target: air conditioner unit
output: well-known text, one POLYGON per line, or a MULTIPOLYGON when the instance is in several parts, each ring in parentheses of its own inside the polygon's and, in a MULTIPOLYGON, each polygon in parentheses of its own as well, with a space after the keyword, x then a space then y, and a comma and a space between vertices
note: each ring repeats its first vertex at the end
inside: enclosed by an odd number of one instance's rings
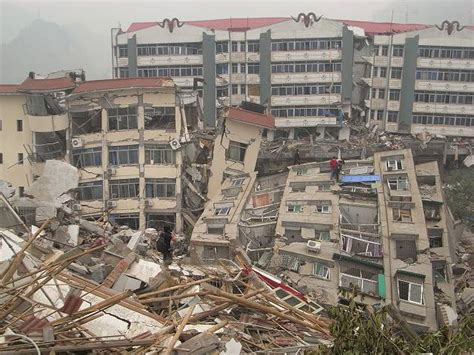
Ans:
POLYGON ((116 168, 110 167, 107 169, 107 173, 109 176, 113 176, 116 175, 116 168))
POLYGON ((169 143, 172 149, 175 150, 179 149, 181 146, 181 145, 178 139, 174 139, 169 142, 169 143))
POLYGON ((108 200, 110 201, 107 201, 106 205, 108 209, 112 208, 116 208, 117 206, 117 202, 112 200, 108 200))
POLYGON ((307 250, 312 252, 319 253, 321 248, 321 242, 316 241, 312 240, 309 240, 307 243, 307 250))
POLYGON ((75 211, 81 211, 82 207, 81 204, 77 203, 72 205, 72 210, 75 211))
POLYGON ((71 139, 71 144, 73 148, 81 148, 83 145, 82 139, 77 137, 71 139))
POLYGON ((152 207, 153 205, 153 200, 151 199, 146 199, 145 202, 145 206, 148 207, 152 207))

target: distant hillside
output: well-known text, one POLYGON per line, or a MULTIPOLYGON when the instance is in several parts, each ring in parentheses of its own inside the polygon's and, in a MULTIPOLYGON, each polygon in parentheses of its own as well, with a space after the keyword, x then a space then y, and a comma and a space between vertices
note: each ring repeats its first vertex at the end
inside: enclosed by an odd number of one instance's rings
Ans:
POLYGON ((99 36, 89 31, 83 25, 75 25, 61 26, 57 24, 40 20, 35 20, 26 27, 9 43, 3 45, 0 50, 0 83, 18 83, 24 80, 30 71, 45 74, 59 70, 66 69, 81 68, 85 70, 88 79, 97 79, 111 77, 110 60, 110 43, 106 34, 99 36))

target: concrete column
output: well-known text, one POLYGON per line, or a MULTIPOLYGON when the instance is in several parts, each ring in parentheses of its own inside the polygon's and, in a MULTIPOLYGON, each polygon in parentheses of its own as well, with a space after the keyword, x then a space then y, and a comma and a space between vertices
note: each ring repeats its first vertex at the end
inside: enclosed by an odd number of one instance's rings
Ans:
POLYGON ((143 97, 141 94, 138 98, 137 116, 137 124, 139 135, 139 157, 138 155, 139 163, 139 228, 142 229, 146 228, 145 211, 145 201, 146 197, 145 190, 145 163, 144 140, 144 110, 143 97))
POLYGON ((398 117, 398 132, 403 133, 410 133, 411 131, 412 118, 414 98, 416 75, 419 35, 412 38, 406 38, 404 49, 404 60, 401 83, 400 102, 400 107, 398 117))
POLYGON ((323 140, 325 136, 325 127, 323 126, 317 126, 316 128, 316 132, 320 134, 319 135, 316 139, 317 140, 323 140))
POLYGON ((288 139, 294 139, 295 135, 295 130, 294 128, 290 128, 289 131, 288 139))
POLYGON ((128 61, 129 77, 137 77, 137 44, 136 35, 132 36, 134 37, 128 38, 127 46, 128 54, 128 61))
POLYGON ((260 34, 260 42, 259 46, 260 62, 259 74, 260 84, 260 104, 265 106, 270 107, 271 103, 271 32, 269 29, 268 31, 260 34))
POLYGON ((354 39, 353 32, 348 29, 347 26, 343 26, 342 49, 342 102, 347 101, 351 102, 353 89, 353 71, 354 49, 354 39))
POLYGON ((108 147, 107 135, 108 129, 108 115, 106 109, 102 109, 101 112, 102 137, 102 168, 103 174, 102 178, 103 188, 103 196, 104 208, 106 208, 106 201, 110 199, 109 193, 109 189, 108 180, 106 173, 109 166, 108 147))
POLYGON ((203 39, 202 43, 203 49, 203 67, 204 85, 203 90, 204 112, 204 123, 206 127, 215 127, 216 123, 216 61, 215 36, 203 33, 203 39))
POLYGON ((274 136, 275 132, 274 130, 268 129, 267 132, 267 141, 272 141, 274 140, 274 136))

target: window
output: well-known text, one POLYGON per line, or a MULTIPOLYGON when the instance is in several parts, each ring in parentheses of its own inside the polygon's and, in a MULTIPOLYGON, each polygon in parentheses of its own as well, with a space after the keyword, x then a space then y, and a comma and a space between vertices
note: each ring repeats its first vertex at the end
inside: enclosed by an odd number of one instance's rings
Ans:
POLYGON ((247 70, 248 74, 259 74, 259 63, 247 63, 247 70))
POLYGON ((77 149, 72 151, 73 163, 75 167, 79 168, 91 166, 102 166, 102 147, 95 147, 97 148, 77 149))
POLYGON ((18 187, 19 191, 18 189, 19 195, 19 197, 24 197, 24 188, 25 190, 24 186, 20 186, 18 187))
POLYGON ((246 94, 246 86, 244 85, 240 85, 240 92, 243 96, 244 95, 246 94))
POLYGON ((111 198, 115 199, 120 198, 134 198, 139 196, 139 179, 123 179, 119 180, 111 180, 109 183, 110 194, 111 198))
POLYGON ((383 118, 384 111, 382 110, 378 110, 376 113, 376 119, 378 120, 382 120, 383 118))
POLYGON ((145 107, 144 112, 145 125, 145 129, 151 130, 156 129, 175 130, 176 125, 175 114, 175 107, 161 107, 156 106, 152 107, 145 107))
POLYGON ((244 161, 246 150, 248 146, 247 144, 231 141, 229 142, 229 147, 226 152, 227 158, 229 160, 237 161, 242 162, 244 161))
POLYGON ((23 131, 23 121, 21 120, 17 120, 17 131, 19 132, 23 131))
POLYGON ((227 97, 228 95, 228 88, 226 85, 225 87, 217 88, 217 98, 223 97, 227 97))
POLYGON ((411 211, 410 209, 406 209, 394 208, 392 210, 393 220, 396 222, 412 222, 411 211))
POLYGON ((137 106, 132 106, 130 107, 125 107, 113 109, 107 109, 108 116, 109 130, 120 130, 137 129, 137 106))
POLYGON ((233 179, 231 183, 231 185, 235 187, 242 186, 244 181, 245 181, 245 178, 236 178, 238 179, 233 179))
POLYGON ((318 191, 330 191, 331 189, 331 185, 329 184, 321 184, 319 185, 318 186, 318 191))
POLYGON ((171 197, 175 197, 175 191, 176 179, 146 179, 145 184, 146 197, 149 198, 171 197))
POLYGON ((316 213, 320 213, 327 214, 331 213, 331 206, 326 204, 320 204, 322 205, 317 205, 315 211, 316 213))
POLYGON ((229 214, 231 208, 229 207, 219 207, 215 209, 214 215, 219 216, 224 216, 229 214))
POLYGON ((232 84, 232 93, 233 95, 237 95, 239 92, 239 85, 235 84, 232 84))
POLYGON ((303 206, 295 204, 291 204, 287 206, 287 212, 296 213, 302 213, 303 211, 303 206))
POLYGON ((403 169, 402 162, 401 160, 397 159, 393 159, 391 160, 387 160, 386 163, 386 170, 389 171, 394 171, 401 170, 403 169))
POLYGON ((0 131, 2 131, 2 120, 0 120, 0 131))
POLYGON ((384 78, 386 78, 387 74, 387 68, 385 67, 380 67, 379 70, 379 77, 384 78))
POLYGON ((126 146, 117 146, 109 147, 109 164, 114 166, 119 165, 134 164, 138 164, 138 145, 128 145, 126 146))
POLYGON ((403 56, 404 46, 402 45, 394 45, 393 48, 393 56, 396 57, 401 57, 403 56))
POLYGON ((398 89, 390 89, 389 92, 389 100, 394 101, 399 101, 400 97, 400 90, 398 89))
POLYGON ((23 153, 18 153, 18 158, 17 160, 18 164, 22 165, 24 162, 24 158, 23 153))
POLYGON ((319 240, 324 241, 329 241, 330 239, 330 232, 328 231, 321 231, 319 234, 319 240))
POLYGON ((433 272, 433 276, 434 276, 436 282, 443 283, 448 282, 448 277, 447 273, 446 264, 445 262, 434 262, 432 265, 433 272))
POLYGON ((302 176, 307 174, 308 173, 308 169, 302 168, 296 170, 296 175, 298 176, 302 176))
POLYGON ((378 98, 381 99, 385 99, 385 89, 379 89, 378 98))
POLYGON ((238 68, 239 70, 239 64, 237 63, 233 63, 232 66, 232 73, 237 73, 239 72, 238 68))
POLYGON ((128 50, 127 46, 118 46, 118 53, 119 57, 128 57, 128 50))
POLYGON ((248 52, 252 52, 256 53, 259 52, 259 42, 257 41, 249 41, 247 44, 247 50, 248 52))
POLYGON ((391 78, 394 79, 401 79, 402 75, 402 68, 392 68, 391 71, 391 78))
POLYGON ((378 48, 380 48, 379 51, 379 55, 382 56, 388 56, 388 46, 384 45, 383 45, 378 48))
POLYGON ((208 224, 207 227, 208 234, 221 235, 223 235, 225 226, 221 224, 208 224))
POLYGON ((414 263, 417 259, 417 255, 416 242, 413 240, 397 240, 395 244, 396 244, 396 258, 402 260, 406 262, 414 263))
POLYGON ((372 88, 371 91, 371 96, 373 99, 377 98, 377 89, 372 88))
POLYGON ((96 181, 94 182, 80 183, 78 186, 78 199, 81 200, 102 200, 103 194, 103 186, 102 181, 96 181))
POLYGON ((228 46, 229 48, 228 42, 216 42, 216 53, 227 53, 228 51, 228 46))
POLYGON ((313 266, 313 275, 319 278, 330 280, 330 268, 325 265, 321 263, 314 263, 313 266))
POLYGON ((3 153, 0 153, 0 164, 3 164, 3 153))
POLYGON ((127 226, 130 228, 134 230, 138 230, 139 228, 139 215, 137 214, 111 214, 110 217, 110 221, 117 224, 118 225, 123 226, 127 226))
POLYGON ((400 299, 413 303, 419 304, 423 304, 423 284, 406 281, 402 280, 398 280, 398 294, 400 299))
POLYGON ((388 111, 387 114, 387 121, 392 123, 396 123, 398 120, 398 111, 388 111))
POLYGON ((392 190, 404 191, 408 190, 408 182, 407 178, 399 176, 400 177, 388 178, 387 181, 388 185, 391 191, 392 190))
POLYGON ((431 228, 427 229, 429 241, 430 248, 436 248, 443 247, 443 229, 431 228))
POLYGON ((175 153, 168 144, 164 144, 160 145, 145 145, 145 164, 158 165, 164 165, 175 164, 175 153))
POLYGON ((198 76, 203 76, 203 67, 199 65, 175 65, 173 66, 141 66, 137 68, 138 77, 147 77, 168 76, 175 77, 198 76))
POLYGON ((228 74, 229 72, 229 67, 228 63, 221 63, 216 65, 216 74, 228 74))

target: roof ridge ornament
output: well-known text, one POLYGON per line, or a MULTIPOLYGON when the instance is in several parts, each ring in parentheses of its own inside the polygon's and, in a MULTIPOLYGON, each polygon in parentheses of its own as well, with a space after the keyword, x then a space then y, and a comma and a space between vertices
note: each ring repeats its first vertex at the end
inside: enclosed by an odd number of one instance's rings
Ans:
POLYGON ((184 24, 184 22, 180 22, 177 17, 171 19, 167 18, 166 18, 160 23, 157 24, 162 28, 164 28, 167 26, 170 33, 172 33, 175 27, 181 28, 184 24))
POLYGON ((460 22, 456 20, 455 21, 451 21, 445 20, 441 23, 441 26, 437 25, 434 26, 439 30, 442 31, 446 30, 449 36, 450 35, 455 31, 453 30, 455 30, 459 32, 463 30, 465 26, 461 26, 460 22))
POLYGON ((302 18, 305 26, 307 28, 317 22, 322 18, 322 15, 318 17, 312 12, 307 13, 309 14, 299 13, 296 18, 292 16, 291 18, 296 22, 300 22, 302 18))

